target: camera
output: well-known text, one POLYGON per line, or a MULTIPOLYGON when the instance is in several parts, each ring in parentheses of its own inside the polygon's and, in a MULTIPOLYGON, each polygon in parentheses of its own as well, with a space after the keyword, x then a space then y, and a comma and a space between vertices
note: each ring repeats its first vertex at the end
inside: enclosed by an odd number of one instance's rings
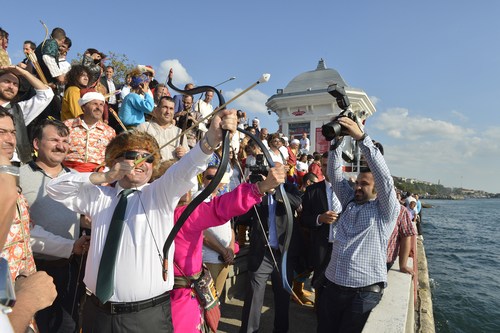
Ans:
POLYGON ((263 180, 263 176, 267 176, 268 174, 268 169, 266 164, 265 166, 264 155, 262 154, 257 154, 256 157, 256 161, 255 165, 248 166, 251 173, 250 172, 249 179, 250 183, 256 183, 263 180))
POLYGON ((338 123, 338 119, 343 117, 347 117, 357 123, 357 116, 352 112, 346 110, 342 112, 330 122, 322 126, 322 134, 326 140, 331 141, 337 137, 348 135, 348 133, 344 127, 338 123))
POLYGON ((3 258, 0 258, 0 311, 3 311, 2 307, 10 308, 10 307, 14 306, 16 299, 15 293, 8 264, 7 260, 3 258))
POLYGON ((338 123, 338 119, 343 117, 347 117, 356 122, 358 122, 357 116, 352 112, 348 110, 350 103, 349 99, 343 87, 336 84, 333 84, 328 87, 328 93, 333 96, 336 100, 337 104, 343 111, 336 117, 330 122, 322 126, 322 134, 326 140, 330 141, 336 138, 336 137, 343 136, 348 134, 346 130, 343 126, 338 123))

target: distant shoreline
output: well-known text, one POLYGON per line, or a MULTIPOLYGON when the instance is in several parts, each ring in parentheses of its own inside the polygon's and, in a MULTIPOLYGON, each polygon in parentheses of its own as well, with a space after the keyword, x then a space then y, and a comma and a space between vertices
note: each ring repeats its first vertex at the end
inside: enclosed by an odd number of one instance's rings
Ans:
POLYGON ((498 199, 499 197, 498 195, 492 196, 472 196, 452 195, 439 195, 437 196, 421 196, 422 201, 423 200, 456 200, 477 199, 498 199))

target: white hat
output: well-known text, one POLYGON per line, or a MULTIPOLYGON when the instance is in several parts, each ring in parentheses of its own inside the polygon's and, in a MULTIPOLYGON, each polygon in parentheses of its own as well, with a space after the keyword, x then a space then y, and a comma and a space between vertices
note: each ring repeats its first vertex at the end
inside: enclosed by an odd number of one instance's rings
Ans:
POLYGON ((100 93, 96 92, 88 92, 84 94, 78 101, 79 106, 82 106, 93 100, 99 100, 105 102, 104 96, 100 93))
POLYGON ((297 139, 293 139, 291 142, 291 144, 295 144, 299 145, 300 143, 301 142, 297 139))
POLYGON ((408 205, 412 202, 416 202, 416 199, 411 196, 410 196, 406 198, 406 202, 408 205))

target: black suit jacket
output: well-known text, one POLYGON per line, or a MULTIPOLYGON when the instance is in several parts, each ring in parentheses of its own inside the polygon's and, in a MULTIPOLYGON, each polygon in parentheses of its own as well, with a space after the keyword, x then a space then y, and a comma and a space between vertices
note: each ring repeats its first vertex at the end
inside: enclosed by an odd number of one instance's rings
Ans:
MULTIPOLYGON (((101 84, 105 87, 108 94, 110 93, 110 89, 108 83, 107 78, 105 75, 100 78, 100 80, 101 84)), ((119 85, 118 84, 114 79, 113 82, 115 86, 115 91, 120 89, 119 85)), ((119 93, 118 95, 116 95, 115 94, 117 103, 119 102, 120 97, 119 93)), ((114 111, 119 111, 117 110, 116 110, 114 111)))
POLYGON ((302 205, 301 224, 311 229, 310 259, 310 263, 314 270, 320 268, 325 259, 330 257, 331 245, 328 241, 330 225, 326 224, 322 224, 318 226, 316 223, 318 215, 322 214, 329 210, 328 205, 326 191, 326 181, 321 181, 307 187, 302 200, 302 205))
MULTIPOLYGON (((267 243, 265 238, 255 210, 252 208, 249 212, 252 228, 250 236, 250 247, 248 255, 248 267, 250 271, 256 271, 259 267, 264 257, 265 251, 268 251, 267 243)), ((284 232, 287 224, 287 218, 284 204, 280 203, 278 198, 278 201, 276 209, 276 221, 278 236, 278 240, 281 250, 285 236, 284 232)), ((264 196, 260 204, 256 205, 257 210, 266 234, 267 238, 269 238, 268 216, 269 214, 268 197, 264 196)), ((300 193, 294 185, 285 184, 285 190, 292 207, 292 211, 295 211, 301 203, 301 197, 300 193)), ((290 250, 294 246, 293 237, 290 246, 290 250)))

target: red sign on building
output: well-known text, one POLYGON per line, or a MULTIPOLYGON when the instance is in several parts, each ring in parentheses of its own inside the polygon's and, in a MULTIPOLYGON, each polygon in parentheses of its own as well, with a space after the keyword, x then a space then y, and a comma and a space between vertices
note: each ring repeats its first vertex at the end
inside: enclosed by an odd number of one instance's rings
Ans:
POLYGON ((296 111, 292 112, 292 115, 296 116, 300 116, 306 113, 305 112, 305 111, 299 109, 296 111))
POLYGON ((317 128, 316 127, 315 147, 315 151, 321 153, 323 153, 329 150, 330 143, 331 142, 326 140, 321 131, 321 127, 317 128))

